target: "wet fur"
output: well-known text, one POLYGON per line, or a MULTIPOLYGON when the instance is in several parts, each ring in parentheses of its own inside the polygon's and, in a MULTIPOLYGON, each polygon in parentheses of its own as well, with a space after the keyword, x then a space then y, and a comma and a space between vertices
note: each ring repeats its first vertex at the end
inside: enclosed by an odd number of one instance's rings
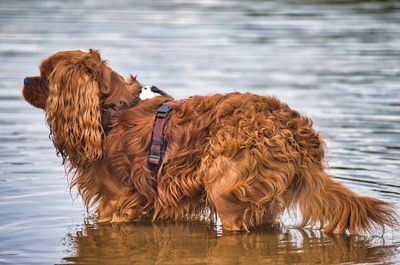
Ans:
POLYGON ((299 208, 303 218, 300 226, 318 225, 327 232, 344 233, 363 233, 379 226, 396 224, 395 216, 389 203, 376 199, 357 195, 330 177, 324 169, 324 143, 320 136, 312 127, 312 122, 274 97, 235 93, 222 95, 194 96, 182 101, 176 101, 166 126, 167 151, 155 183, 148 166, 148 153, 156 109, 171 98, 161 96, 145 100, 131 109, 120 111, 109 134, 105 136, 100 124, 102 105, 118 102, 128 102, 140 95, 141 87, 134 77, 126 81, 106 65, 97 51, 92 50, 87 53, 79 51, 67 51, 54 54, 41 64, 41 77, 31 77, 31 83, 24 86, 23 97, 34 106, 45 109, 47 122, 51 130, 51 137, 58 152, 63 158, 73 177, 71 185, 77 187, 87 206, 96 205, 98 221, 103 222, 121 222, 144 219, 163 220, 173 220, 205 216, 216 212, 220 216, 224 230, 248 230, 266 223, 275 223, 286 209, 299 208), (48 79, 48 88, 40 81, 48 79))

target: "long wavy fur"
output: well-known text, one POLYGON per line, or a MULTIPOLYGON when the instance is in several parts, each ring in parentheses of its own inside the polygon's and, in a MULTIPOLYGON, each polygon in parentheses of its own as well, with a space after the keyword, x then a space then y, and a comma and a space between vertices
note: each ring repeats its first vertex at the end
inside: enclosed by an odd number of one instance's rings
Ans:
POLYGON ((102 135, 100 119, 99 90, 97 80, 92 75, 96 74, 92 69, 91 64, 101 62, 93 62, 93 57, 89 54, 78 58, 73 58, 59 62, 49 77, 49 95, 46 102, 46 116, 47 122, 51 130, 51 136, 56 148, 64 160, 68 160, 74 167, 79 167, 88 162, 101 158, 102 154, 102 135))
MULTIPOLYGON (((88 53, 64 52, 54 55, 43 63, 41 69, 48 69, 51 61, 54 66, 50 79, 49 94, 46 104, 46 116, 56 149, 70 164, 75 173, 73 184, 77 186, 86 204, 97 205, 98 220, 117 222, 151 218, 157 220, 181 219, 206 216, 218 212, 225 230, 248 230, 266 223, 275 223, 286 209, 299 208, 303 218, 300 226, 318 225, 327 232, 344 233, 362 233, 384 225, 397 225, 395 215, 389 203, 376 199, 357 195, 327 175, 324 166, 324 144, 319 134, 313 129, 311 120, 301 115, 274 97, 235 93, 223 95, 195 96, 172 104, 173 111, 168 120, 165 131, 168 148, 162 165, 156 177, 152 176, 148 166, 148 155, 155 114, 159 105, 172 98, 162 96, 146 100, 131 109, 119 111, 109 136, 103 135, 100 125, 100 112, 102 104, 129 101, 140 93, 141 87, 134 77, 125 82, 121 77, 110 69, 94 50, 88 53)), ((26 98, 35 98, 27 87, 26 98)))

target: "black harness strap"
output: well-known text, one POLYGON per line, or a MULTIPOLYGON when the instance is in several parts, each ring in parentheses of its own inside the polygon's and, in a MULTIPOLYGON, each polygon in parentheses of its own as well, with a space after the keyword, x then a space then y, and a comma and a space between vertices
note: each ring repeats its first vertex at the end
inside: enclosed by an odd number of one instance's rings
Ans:
POLYGON ((131 102, 125 103, 119 102, 121 103, 115 103, 103 106, 102 110, 101 111, 101 123, 103 130, 106 136, 112 129, 112 124, 114 123, 115 117, 118 111, 119 111, 131 108, 135 106, 139 103, 141 99, 139 97, 135 97, 131 102))
POLYGON ((162 163, 163 156, 166 150, 167 144, 164 133, 164 128, 168 115, 173 109, 167 104, 171 102, 164 102, 157 110, 156 117, 153 129, 149 157, 149 167, 156 182, 157 180, 157 175, 159 168, 162 163))

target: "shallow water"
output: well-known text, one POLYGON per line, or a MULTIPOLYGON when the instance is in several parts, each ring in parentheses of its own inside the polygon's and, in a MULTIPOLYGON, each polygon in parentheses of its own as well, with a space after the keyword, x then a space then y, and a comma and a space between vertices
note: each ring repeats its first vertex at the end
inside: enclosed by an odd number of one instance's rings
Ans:
MULTIPOLYGON (((38 74, 37 66, 42 59, 59 50, 99 48, 112 67, 122 74, 136 73, 142 82, 158 85, 179 99, 190 95, 234 91, 248 91, 265 95, 276 95, 295 109, 313 118, 315 126, 326 139, 329 170, 335 178, 358 193, 398 203, 400 196, 399 174, 400 168, 400 3, 396 1, 229 1, 216 0, 194 1, 25 1, 1 0, 0 5, 0 227, 0 263, 31 264, 77 263, 82 264, 245 264, 272 263, 276 264, 345 263, 400 263, 400 231, 388 229, 382 236, 330 236, 315 230, 297 230, 289 227, 295 223, 287 216, 281 229, 266 228, 250 233, 228 234, 220 232, 220 227, 195 222, 159 224, 139 223, 120 225, 95 225, 73 192, 69 192, 63 169, 49 139, 42 111, 30 107, 20 96, 23 77, 38 74)), ((400 213, 400 205, 396 203, 396 211, 400 213)))

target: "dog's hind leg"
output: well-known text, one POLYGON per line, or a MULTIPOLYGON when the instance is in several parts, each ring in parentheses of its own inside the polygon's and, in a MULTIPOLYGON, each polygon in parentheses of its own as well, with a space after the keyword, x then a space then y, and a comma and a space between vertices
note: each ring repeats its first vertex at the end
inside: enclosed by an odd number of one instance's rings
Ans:
MULTIPOLYGON (((233 170, 227 170, 220 178, 214 181, 211 181, 206 184, 207 196, 208 200, 212 206, 212 207, 217 213, 221 220, 223 229, 231 231, 238 231, 246 229, 242 221, 245 212, 248 207, 248 203, 237 200, 236 201, 230 191, 237 182, 237 176, 233 170)), ((219 170, 216 168, 210 168, 210 171, 219 170)), ((214 167, 218 167, 215 164, 214 167)))
POLYGON ((254 150, 242 150, 241 155, 236 158, 221 156, 203 160, 202 168, 204 173, 205 186, 207 194, 207 198, 212 207, 217 213, 221 220, 223 229, 230 231, 250 230, 251 229, 265 223, 275 223, 278 216, 281 215, 285 208, 283 194, 286 189, 285 179, 288 177, 282 172, 275 171, 263 171, 262 174, 258 171, 258 166, 254 157, 254 150))

